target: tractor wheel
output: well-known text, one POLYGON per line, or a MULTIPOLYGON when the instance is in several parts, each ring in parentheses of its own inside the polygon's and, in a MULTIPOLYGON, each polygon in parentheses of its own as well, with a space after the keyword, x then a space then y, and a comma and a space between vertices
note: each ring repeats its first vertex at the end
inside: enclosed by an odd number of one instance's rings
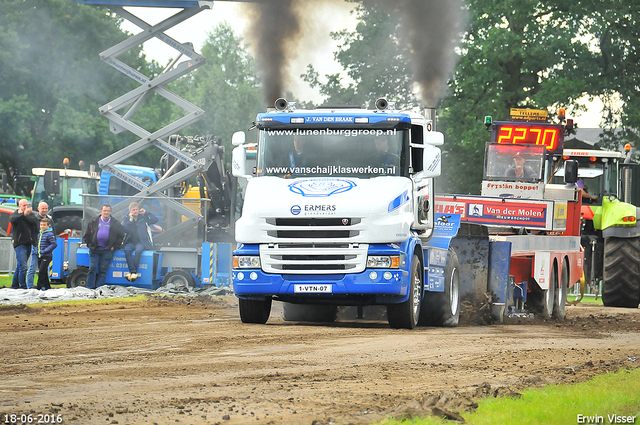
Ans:
POLYGON ((426 325, 452 327, 458 327, 460 311, 460 300, 459 261, 456 253, 453 248, 449 248, 445 270, 445 292, 426 292, 420 319, 420 325, 426 325))
POLYGON ((603 291, 602 295, 604 306, 617 307, 637 308, 640 302, 640 238, 625 238, 607 237, 604 242, 603 283, 603 291))
POLYGON ((331 323, 335 321, 337 317, 337 306, 329 305, 316 305, 294 304, 285 302, 283 305, 283 320, 288 321, 295 321, 318 322, 331 323))
POLYGON ((414 255, 412 261, 410 282, 408 298, 405 302, 397 304, 391 304, 387 305, 387 316, 389 324, 392 328, 401 328, 412 329, 417 326, 420 315, 420 310, 423 292, 423 278, 424 274, 422 268, 421 263, 417 255, 414 255))
POLYGON ((59 235, 67 230, 71 231, 70 233, 82 233, 82 218, 74 215, 75 216, 63 216, 59 217, 54 220, 54 234, 59 235), (72 232, 75 230, 77 232, 72 232))
POLYGON ((239 311, 242 323, 248 323, 265 324, 269 318, 272 302, 272 298, 267 298, 263 300, 257 300, 239 299, 239 311))
POLYGON ((68 274, 66 281, 67 287, 71 288, 76 287, 86 287, 86 283, 88 274, 88 267, 80 266, 75 269, 68 274))

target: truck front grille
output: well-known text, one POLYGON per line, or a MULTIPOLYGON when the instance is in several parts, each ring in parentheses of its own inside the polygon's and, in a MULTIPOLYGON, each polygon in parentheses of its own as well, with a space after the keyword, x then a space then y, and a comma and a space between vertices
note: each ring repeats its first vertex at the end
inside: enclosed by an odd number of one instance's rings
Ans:
POLYGON ((324 240, 331 239, 348 239, 356 237, 360 234, 360 226, 358 226, 361 222, 361 218, 338 218, 332 217, 330 218, 272 218, 266 220, 267 224, 274 227, 266 231, 268 236, 280 239, 320 239, 324 240))
POLYGON ((303 244, 297 243, 295 244, 272 244, 260 246, 260 255, 263 270, 268 273, 301 274, 322 274, 359 273, 365 269, 368 249, 368 244, 303 244))

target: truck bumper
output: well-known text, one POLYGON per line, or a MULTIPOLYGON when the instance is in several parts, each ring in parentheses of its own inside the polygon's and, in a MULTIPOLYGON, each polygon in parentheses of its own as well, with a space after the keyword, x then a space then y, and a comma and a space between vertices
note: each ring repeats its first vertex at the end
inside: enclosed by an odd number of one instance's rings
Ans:
MULTIPOLYGON (((378 294, 401 295, 406 293, 409 281, 409 273, 403 270, 395 269, 368 269, 361 273, 338 275, 288 275, 268 274, 260 270, 233 270, 234 292, 238 295, 262 294, 266 295, 289 294, 304 294, 299 291, 314 291, 313 287, 324 286, 324 290, 330 290, 332 294, 378 294)), ((311 292, 304 292, 305 295, 311 292)))
MULTIPOLYGON (((401 255, 400 268, 366 268, 363 272, 335 274, 306 274, 268 273, 259 268, 247 269, 236 268, 232 270, 233 289, 237 297, 247 299, 263 299, 267 297, 288 302, 322 304, 353 305, 388 304, 402 302, 407 299, 410 285, 410 257, 405 253, 415 246, 409 241, 399 245, 383 244, 369 245, 368 255, 401 255)), ((259 247, 255 245, 242 245, 233 254, 254 256, 259 253, 259 247)))

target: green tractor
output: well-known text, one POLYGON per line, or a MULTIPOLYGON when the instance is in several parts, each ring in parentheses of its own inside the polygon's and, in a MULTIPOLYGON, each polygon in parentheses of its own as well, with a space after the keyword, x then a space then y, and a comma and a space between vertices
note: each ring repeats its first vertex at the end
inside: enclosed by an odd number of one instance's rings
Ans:
POLYGON ((581 211, 582 223, 581 242, 585 252, 584 274, 586 280, 596 293, 600 282, 602 283, 602 297, 604 306, 637 308, 640 303, 640 225, 636 224, 640 213, 636 205, 640 205, 640 184, 632 184, 640 179, 638 164, 630 161, 630 146, 626 145, 624 153, 616 151, 572 149, 564 149, 563 154, 564 160, 578 160, 578 186, 583 189, 583 203, 581 211))
MULTIPOLYGON (((83 207, 83 194, 98 194, 98 187, 100 178, 98 174, 85 171, 66 169, 32 168, 34 184, 32 196, 32 203, 35 211, 40 201, 45 201, 49 206, 49 213, 52 217, 54 222, 54 234, 59 235, 66 235, 70 237, 80 237, 82 229, 83 207)), ((95 210, 92 215, 98 215, 99 211, 95 210)))

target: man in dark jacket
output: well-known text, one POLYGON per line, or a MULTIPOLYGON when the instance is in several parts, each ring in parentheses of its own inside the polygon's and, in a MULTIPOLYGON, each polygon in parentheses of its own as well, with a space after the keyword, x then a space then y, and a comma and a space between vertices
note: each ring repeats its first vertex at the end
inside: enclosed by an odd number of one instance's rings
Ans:
POLYGON ((139 208, 137 202, 132 202, 129 207, 129 214, 125 216, 123 225, 126 235, 124 243, 124 249, 129 271, 129 273, 124 273, 127 280, 133 281, 141 276, 137 271, 141 258, 142 253, 145 249, 149 250, 153 248, 151 237, 150 225, 158 222, 158 218, 144 209, 139 208))
POLYGON ((106 279, 106 275, 115 250, 120 248, 124 237, 124 230, 120 222, 111 216, 111 205, 105 203, 102 207, 100 215, 91 220, 83 237, 83 241, 90 250, 90 265, 87 278, 87 288, 94 289, 105 284, 106 279))
POLYGON ((35 241, 38 231, 37 227, 38 221, 32 211, 32 207, 27 199, 20 199, 18 203, 18 209, 11 214, 10 218, 12 239, 17 261, 17 266, 13 275, 12 288, 17 289, 27 289, 26 279, 28 264, 28 259, 35 241))

